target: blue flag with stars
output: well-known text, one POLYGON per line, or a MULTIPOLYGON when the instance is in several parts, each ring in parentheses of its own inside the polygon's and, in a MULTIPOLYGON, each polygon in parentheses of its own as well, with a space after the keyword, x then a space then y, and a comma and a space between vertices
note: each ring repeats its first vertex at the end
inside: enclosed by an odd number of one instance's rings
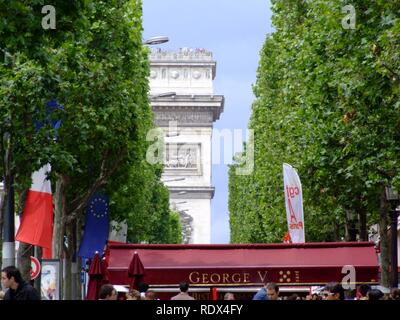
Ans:
POLYGON ((86 211, 85 230, 78 254, 80 257, 92 259, 97 251, 102 255, 109 233, 109 199, 106 195, 100 194, 95 194, 89 201, 86 211))

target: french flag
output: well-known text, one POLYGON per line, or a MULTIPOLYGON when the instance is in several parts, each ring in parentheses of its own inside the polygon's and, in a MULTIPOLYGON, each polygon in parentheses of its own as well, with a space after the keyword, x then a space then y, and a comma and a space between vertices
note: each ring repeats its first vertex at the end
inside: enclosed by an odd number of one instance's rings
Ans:
POLYGON ((43 248, 42 259, 51 259, 52 257, 53 220, 53 203, 51 189, 51 184, 47 177, 46 173, 50 172, 51 168, 50 164, 47 164, 40 169, 32 174, 32 185, 29 190, 19 229, 16 235, 16 240, 22 242, 38 246, 43 248))

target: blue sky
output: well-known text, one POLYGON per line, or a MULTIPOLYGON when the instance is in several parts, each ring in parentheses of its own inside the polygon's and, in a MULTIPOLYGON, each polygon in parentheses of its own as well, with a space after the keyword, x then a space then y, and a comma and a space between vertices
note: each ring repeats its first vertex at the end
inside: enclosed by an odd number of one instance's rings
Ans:
MULTIPOLYGON (((214 93, 225 95, 225 106, 220 118, 213 126, 218 129, 242 129, 244 138, 251 110, 251 105, 254 98, 252 91, 252 85, 256 80, 256 72, 259 60, 259 53, 267 33, 272 33, 270 4, 270 0, 143 0, 143 38, 162 35, 169 36, 170 42, 159 46, 164 49, 176 50, 182 47, 199 48, 204 48, 212 52, 214 58, 217 62, 217 71, 214 83, 214 93)), ((228 185, 227 166, 223 164, 213 165, 212 178, 216 191, 212 204, 212 243, 229 243, 228 185)))

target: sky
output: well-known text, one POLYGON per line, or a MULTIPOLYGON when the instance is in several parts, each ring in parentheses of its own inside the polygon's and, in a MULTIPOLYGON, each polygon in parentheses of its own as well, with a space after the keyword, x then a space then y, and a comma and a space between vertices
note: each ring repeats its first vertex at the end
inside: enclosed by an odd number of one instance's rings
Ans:
MULTIPOLYGON (((259 54, 267 34, 272 32, 270 0, 143 0, 143 39, 155 36, 168 36, 170 41, 158 47, 167 50, 177 50, 182 47, 197 48, 204 48, 213 53, 213 57, 217 62, 216 77, 214 81, 214 95, 224 95, 225 99, 224 111, 214 125, 215 129, 243 130, 242 139, 245 140, 248 123, 254 98, 252 87, 256 80, 256 73, 259 61, 259 54)), ((215 188, 215 195, 212 201, 211 238, 212 243, 230 243, 228 203, 228 174, 227 159, 222 159, 221 164, 214 164, 212 168, 212 181, 215 188)))

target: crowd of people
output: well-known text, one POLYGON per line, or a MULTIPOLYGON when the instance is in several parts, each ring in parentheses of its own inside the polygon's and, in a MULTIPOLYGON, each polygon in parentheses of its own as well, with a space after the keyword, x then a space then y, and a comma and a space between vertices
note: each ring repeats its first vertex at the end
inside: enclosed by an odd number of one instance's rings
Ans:
MULTIPOLYGON (((345 290, 341 283, 328 283, 319 293, 315 293, 305 296, 300 296, 296 294, 281 296, 279 287, 276 283, 268 282, 253 296, 253 300, 400 300, 400 289, 392 289, 390 293, 384 293, 380 290, 365 284, 361 285, 355 290, 345 290)), ((40 293, 28 283, 24 281, 19 270, 13 266, 5 267, 1 272, 1 285, 6 289, 5 293, 0 290, 0 299, 9 300, 40 300, 40 293)), ((154 291, 150 289, 148 284, 144 283, 139 283, 138 290, 132 289, 125 294, 124 300, 159 300, 154 291)), ((112 284, 104 284, 101 288, 99 294, 99 300, 118 300, 118 293, 112 284)), ((171 300, 196 300, 189 293, 189 282, 181 282, 179 285, 179 293, 171 298, 171 300)), ((234 293, 228 292, 224 296, 224 300, 236 300, 234 293)))
POLYGON ((372 288, 368 285, 364 284, 353 290, 345 290, 341 283, 328 283, 319 293, 315 293, 302 297, 297 294, 293 294, 289 296, 279 297, 279 287, 274 283, 267 283, 254 295, 253 300, 400 300, 400 289, 392 289, 390 293, 383 293, 381 290, 372 288))

